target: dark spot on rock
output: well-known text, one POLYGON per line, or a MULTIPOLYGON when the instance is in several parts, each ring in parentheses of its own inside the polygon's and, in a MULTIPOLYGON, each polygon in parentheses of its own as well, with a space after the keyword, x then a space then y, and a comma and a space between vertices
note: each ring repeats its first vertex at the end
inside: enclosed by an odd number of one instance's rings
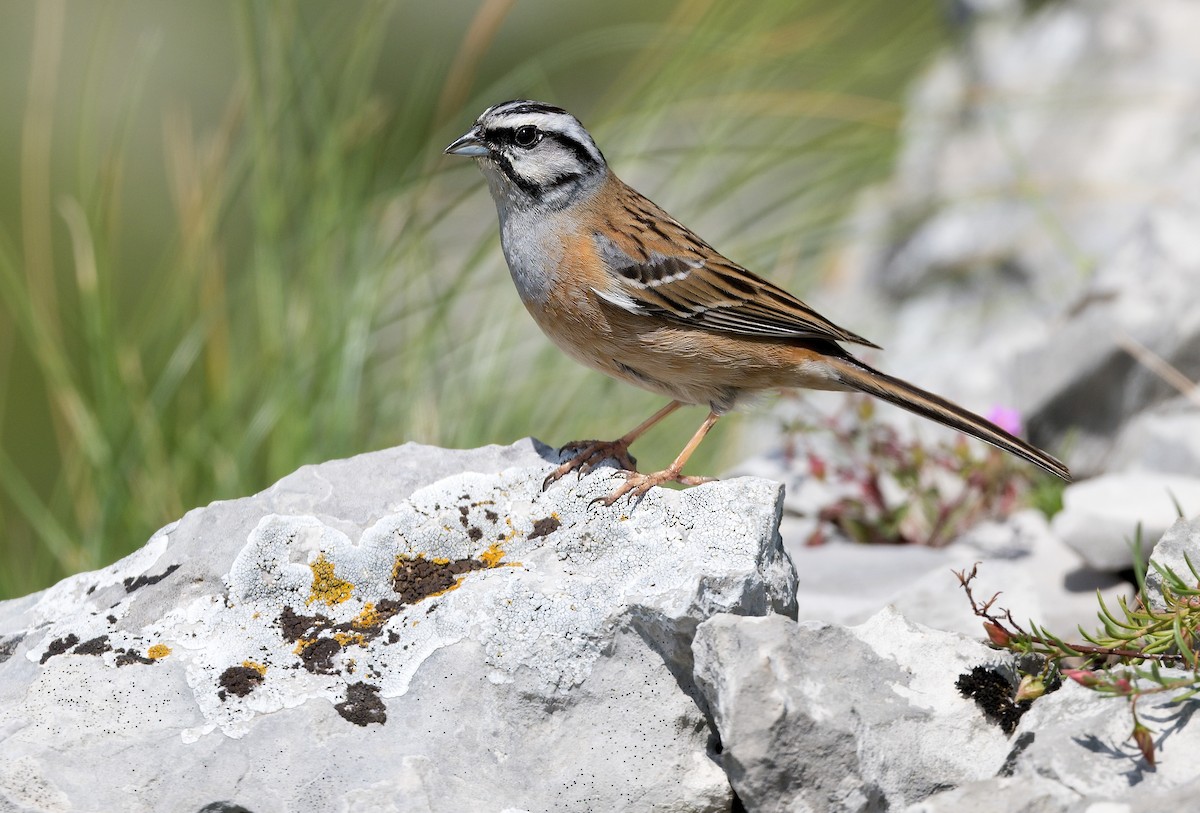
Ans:
POLYGON ((356 682, 347 686, 347 693, 346 700, 334 706, 335 710, 345 719, 357 725, 364 726, 373 723, 382 724, 386 722, 386 706, 378 695, 380 688, 363 682, 356 682))
POLYGON ((482 530, 477 527, 473 526, 468 529, 468 538, 475 542, 479 541, 482 538, 483 534, 482 530))
POLYGON ((112 650, 112 646, 109 644, 107 635, 101 635, 80 644, 74 648, 73 654, 84 655, 99 655, 105 652, 112 650))
POLYGON ((141 575, 135 578, 131 577, 127 577, 122 581, 127 593, 131 593, 142 587, 156 584, 170 575, 181 566, 178 564, 173 564, 166 569, 163 573, 153 576, 149 576, 141 575))
POLYGON ((341 650, 342 646, 335 638, 319 638, 303 649, 300 654, 303 664, 307 670, 313 673, 333 673, 332 657, 341 650))
MULTIPOLYGON (((956 687, 963 696, 974 700, 986 717, 999 725, 1004 733, 1011 735, 1017 726, 1021 717, 1032 705, 1032 700, 1015 701, 1015 688, 1008 678, 998 670, 976 665, 970 672, 960 675, 956 682, 956 687)), ((1047 691, 1055 691, 1062 683, 1055 681, 1047 685, 1047 691)))
POLYGON ((223 690, 242 698, 247 695, 263 682, 264 677, 259 671, 249 667, 239 665, 230 667, 223 671, 219 678, 219 682, 223 690))
POLYGON ((43 654, 40 660, 40 664, 44 664, 51 657, 62 654, 70 649, 80 642, 76 634, 72 633, 64 637, 52 641, 43 654))
POLYGON ((436 610, 439 605, 434 603, 428 607, 426 611, 426 615, 430 615, 436 610))
POLYGON ((332 626, 332 621, 328 617, 318 614, 308 616, 295 613, 291 606, 285 606, 281 612, 278 621, 285 640, 291 642, 295 642, 302 638, 311 637, 315 634, 332 626))
POLYGON ((561 522, 557 517, 549 516, 534 522, 533 527, 528 537, 529 541, 540 537, 547 536, 555 531, 561 526, 561 522))
POLYGON ((498 519, 498 515, 495 511, 488 509, 484 511, 485 518, 490 522, 496 522, 498 519))
POLYGON ((385 618, 389 618, 393 616, 401 610, 403 606, 401 602, 391 599, 383 599, 376 603, 376 609, 380 616, 385 618))
POLYGON ((117 620, 116 616, 109 614, 106 619, 110 625, 116 624, 117 620))
POLYGON ((462 559, 440 563, 418 557, 402 560, 396 566, 393 588, 400 596, 401 603, 413 604, 431 595, 445 591, 456 583, 456 576, 467 572, 487 568, 483 562, 473 559, 462 559))
POLYGON ((395 644, 400 640, 400 636, 393 630, 389 630, 387 641, 388 644, 395 644))
POLYGON ((90 586, 86 592, 86 595, 91 595, 96 590, 98 585, 94 584, 90 586))
POLYGON ((122 649, 113 650, 118 653, 116 660, 116 666, 121 667, 136 664, 150 665, 155 663, 155 660, 141 655, 134 651, 122 649))
POLYGON ((366 623, 362 617, 345 622, 335 623, 328 617, 320 614, 308 615, 297 614, 290 606, 285 606, 281 612, 278 620, 284 639, 290 642, 303 642, 304 646, 299 652, 303 667, 314 673, 334 673, 332 657, 343 648, 343 643, 337 639, 339 635, 354 637, 347 640, 368 642, 380 634, 385 623, 403 608, 402 602, 391 599, 384 599, 375 604, 373 616, 369 617, 370 623, 366 623))

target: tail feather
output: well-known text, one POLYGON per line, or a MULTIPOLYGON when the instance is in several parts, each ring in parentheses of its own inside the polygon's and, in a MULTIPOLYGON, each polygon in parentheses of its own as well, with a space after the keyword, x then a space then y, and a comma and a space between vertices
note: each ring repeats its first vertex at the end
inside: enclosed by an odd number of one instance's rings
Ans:
POLYGON ((1014 436, 983 418, 936 395, 918 388, 902 380, 882 373, 854 359, 847 357, 828 360, 840 379, 848 388, 874 396, 918 415, 958 430, 1021 458, 1067 481, 1071 479, 1069 470, 1064 464, 1049 454, 1014 436))

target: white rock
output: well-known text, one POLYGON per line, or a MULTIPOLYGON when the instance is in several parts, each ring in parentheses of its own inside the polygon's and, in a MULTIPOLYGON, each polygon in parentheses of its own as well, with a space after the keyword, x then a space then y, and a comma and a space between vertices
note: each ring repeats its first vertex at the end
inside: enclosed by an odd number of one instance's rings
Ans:
POLYGON ((913 625, 888 609, 856 628, 846 628, 814 622, 793 623, 786 619, 715 616, 699 627, 694 644, 697 682, 708 700, 721 738, 725 768, 747 811, 853 811, 894 809, 920 800, 945 787, 994 776, 1007 759, 1011 746, 1007 737, 954 688, 956 676, 974 666, 997 662, 997 654, 975 641, 913 625))
POLYGON ((1133 545, 1139 533, 1144 557, 1152 545, 1178 517, 1180 508, 1187 517, 1200 512, 1200 479, 1149 473, 1123 473, 1106 475, 1069 486, 1063 494, 1064 509, 1054 518, 1053 527, 1056 534, 1092 567, 1099 570, 1116 571, 1131 567, 1133 562, 1133 545))
POLYGON ((1115 444, 1112 456, 1105 465, 1114 471, 1149 471, 1172 474, 1193 475, 1200 471, 1200 406, 1187 398, 1179 398, 1135 416, 1122 431, 1115 444))
POLYGON ((638 506, 588 507, 619 482, 609 469, 562 481, 543 493, 540 485, 556 456, 543 446, 528 442, 457 452, 413 445, 302 469, 257 496, 198 509, 156 534, 142 550, 103 570, 72 577, 31 599, 0 603, 0 809, 96 811, 196 810, 222 800, 254 811, 351 809, 437 811, 520 809, 728 810, 728 782, 707 751, 712 732, 694 698, 690 644, 696 624, 713 613, 793 612, 794 577, 777 539, 780 488, 763 480, 743 479, 678 491, 654 489, 638 506), (473 568, 424 585, 396 584, 397 574, 451 560, 473 568))
POLYGON ((1000 15, 975 28, 963 44, 937 58, 911 96, 895 178, 868 196, 854 221, 857 232, 833 277, 837 288, 812 295, 827 313, 856 315, 850 326, 889 349, 876 363, 979 412, 1000 404, 1020 409, 1033 440, 1054 453, 1069 452, 1069 463, 1078 476, 1102 472, 1120 428, 1132 416, 1175 394, 1154 372, 1133 360, 1121 342, 1125 333, 1196 379, 1200 370, 1195 350, 1200 333, 1200 160, 1195 148, 1195 111, 1200 103, 1200 61, 1192 33, 1200 26, 1200 5, 1183 0, 1148 3, 1098 0, 1049 4, 1024 17, 1000 15))
MULTIPOLYGON (((1004 813, 1019 811, 1034 813, 1066 813, 1080 799, 1079 794, 1053 781, 1039 777, 1024 777, 1017 779, 1010 777, 1001 777, 964 784, 957 788, 943 791, 904 809, 906 813, 1004 813)), ((1118 813, 1118 810, 1088 809, 1088 813, 1118 813)), ((1129 813, 1124 805, 1119 808, 1119 813, 1129 813)))
MULTIPOLYGON (((1154 768, 1145 763, 1131 737, 1133 724, 1126 701, 1089 690, 1067 680, 1060 689, 1035 702, 1014 733, 1013 741, 1024 745, 1010 762, 1009 773, 1015 778, 1032 782, 1036 777, 1052 780, 1090 803, 1135 803, 1197 784, 1198 772, 1193 756, 1200 747, 1200 727, 1187 724, 1192 714, 1187 704, 1172 704, 1173 693, 1144 695, 1138 702, 1138 717, 1154 730, 1157 764, 1154 768)), ((1164 668, 1162 675, 1169 679, 1191 674, 1164 668)))
MULTIPOLYGON (((1132 722, 1126 701, 1085 689, 1071 681, 1035 701, 1008 736, 957 690, 958 678, 980 667, 1013 684, 1016 674, 1013 658, 957 635, 926 629, 887 609, 860 626, 849 628, 812 622, 793 623, 782 617, 749 618, 717 615, 700 625, 694 643, 697 683, 707 698, 722 742, 722 759, 744 808, 765 813, 807 811, 830 813, 895 810, 923 813, 1036 811, 1040 813, 1192 809, 1187 793, 1200 786, 1194 755, 1200 747, 1200 727, 1190 725, 1191 706, 1171 704, 1171 695, 1151 694, 1139 699, 1139 718, 1154 729, 1159 767, 1149 767, 1130 738, 1132 722)), ((1178 670, 1163 670, 1168 679, 1186 674, 1178 670)))
POLYGON ((1168 570, 1183 581, 1184 585, 1193 589, 1199 584, 1196 573, 1200 573, 1200 515, 1189 519, 1180 518, 1165 532, 1154 547, 1146 573, 1146 598, 1151 607, 1161 611, 1168 607, 1163 597, 1163 590, 1166 579, 1163 570, 1168 570))

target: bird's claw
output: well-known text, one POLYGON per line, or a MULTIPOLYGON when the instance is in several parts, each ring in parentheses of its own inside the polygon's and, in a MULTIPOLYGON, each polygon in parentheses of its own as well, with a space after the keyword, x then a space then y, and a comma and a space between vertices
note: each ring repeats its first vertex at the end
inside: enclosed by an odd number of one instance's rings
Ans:
POLYGON ((628 453, 629 442, 621 439, 614 441, 601 441, 595 440, 571 442, 560 448, 560 454, 570 449, 579 449, 576 453, 547 476, 543 481, 542 490, 545 491, 551 484, 574 470, 579 478, 605 460, 613 459, 621 470, 636 473, 636 459, 628 453))
POLYGON ((688 487, 714 481, 718 478, 682 475, 677 469, 669 468, 658 472, 647 474, 642 474, 635 471, 623 471, 626 481, 609 495, 591 500, 589 506, 600 503, 609 508, 623 497, 628 496, 631 502, 638 500, 654 487, 669 482, 677 482, 688 487))

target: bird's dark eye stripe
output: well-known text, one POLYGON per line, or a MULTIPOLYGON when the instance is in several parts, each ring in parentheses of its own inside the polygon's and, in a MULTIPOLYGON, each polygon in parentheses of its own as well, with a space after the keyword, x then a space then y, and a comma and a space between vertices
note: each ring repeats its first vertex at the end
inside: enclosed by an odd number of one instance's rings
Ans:
MULTIPOLYGON (((518 145, 518 133, 522 133, 523 137, 529 129, 537 130, 529 125, 525 125, 518 127, 501 127, 490 129, 487 133, 489 139, 498 144, 503 145, 518 145)), ((528 143, 523 146, 529 146, 528 143)))
POLYGON ((549 139, 554 141, 570 151, 579 163, 586 167, 592 167, 597 165, 597 161, 587 147, 575 140, 561 134, 552 132, 548 132, 544 135, 549 139))
POLYGON ((513 143, 515 135, 515 128, 498 128, 494 127, 487 129, 486 134, 487 140, 498 145, 505 145, 513 143))
MULTIPOLYGON (((585 167, 591 168, 599 164, 590 150, 583 144, 572 138, 563 134, 550 131, 541 131, 544 139, 553 141, 570 151, 578 162, 585 167)), ((523 127, 496 127, 487 130, 487 138, 498 145, 516 145, 516 133, 523 127)))

